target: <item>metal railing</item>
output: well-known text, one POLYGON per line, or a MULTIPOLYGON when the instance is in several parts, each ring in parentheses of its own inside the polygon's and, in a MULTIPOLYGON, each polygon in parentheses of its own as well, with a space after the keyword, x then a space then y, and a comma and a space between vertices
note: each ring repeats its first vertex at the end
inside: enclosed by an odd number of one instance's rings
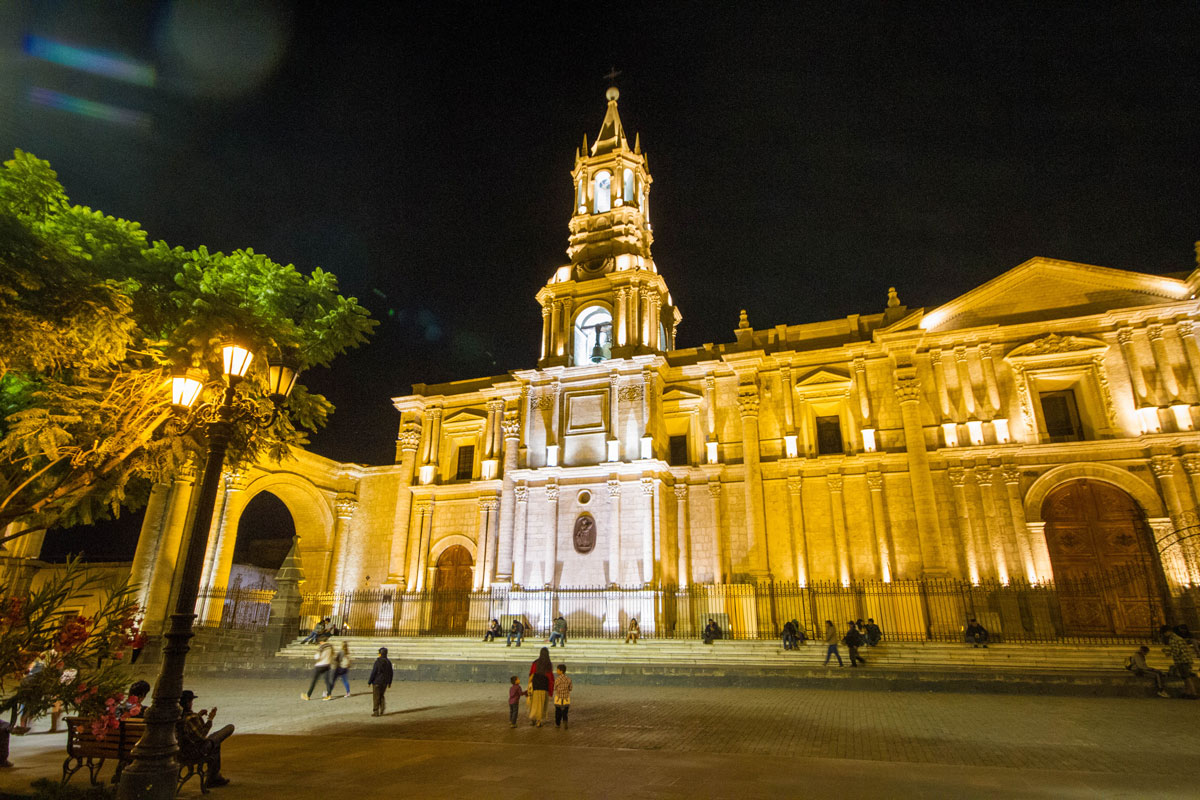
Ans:
POLYGON ((687 587, 629 588, 499 589, 477 592, 432 590, 408 592, 377 589, 304 595, 300 613, 300 630, 307 631, 327 616, 342 636, 482 636, 490 620, 497 619, 506 633, 513 618, 522 618, 531 637, 546 637, 557 614, 565 616, 570 637, 623 638, 632 619, 637 618, 643 638, 698 638, 709 618, 719 625, 725 639, 776 639, 786 621, 795 620, 808 637, 822 637, 827 619, 842 633, 848 621, 875 619, 889 641, 961 641, 967 621, 975 617, 997 642, 1127 642, 1149 640, 1163 621, 1195 623, 1200 591, 1195 587, 1166 592, 1137 569, 1124 569, 1045 584, 987 581, 976 584, 956 579, 836 582, 697 585, 687 587))
POLYGON ((275 594, 275 590, 212 587, 199 591, 197 599, 197 619, 194 627, 237 629, 252 629, 265 627, 269 621, 271 601, 275 594))

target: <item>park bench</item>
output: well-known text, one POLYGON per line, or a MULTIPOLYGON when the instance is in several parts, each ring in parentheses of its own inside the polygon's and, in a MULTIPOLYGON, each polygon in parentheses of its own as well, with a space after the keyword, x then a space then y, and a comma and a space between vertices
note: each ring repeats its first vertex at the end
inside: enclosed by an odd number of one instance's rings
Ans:
MULTIPOLYGON (((120 720, 117 730, 110 730, 101 738, 92 732, 93 720, 80 718, 67 718, 67 757, 64 762, 62 783, 66 784, 74 774, 83 768, 87 767, 92 785, 101 785, 98 776, 106 761, 114 760, 117 765, 111 781, 117 784, 123 771, 132 761, 132 750, 145 731, 145 719, 135 718, 120 720)), ((208 765, 202 755, 193 747, 180 743, 180 749, 175 756, 180 768, 176 792, 194 775, 199 777, 201 792, 206 794, 208 790, 207 781, 208 765)))

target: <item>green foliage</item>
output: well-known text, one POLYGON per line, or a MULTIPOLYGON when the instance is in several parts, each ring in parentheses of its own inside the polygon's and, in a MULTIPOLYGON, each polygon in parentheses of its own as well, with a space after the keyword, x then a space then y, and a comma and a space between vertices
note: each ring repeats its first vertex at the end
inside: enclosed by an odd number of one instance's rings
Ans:
MULTIPOLYGON (((151 242, 138 224, 70 203, 49 164, 19 150, 0 172, 0 527, 17 520, 39 526, 88 522, 143 502, 150 482, 171 477, 203 453, 203 443, 192 436, 168 433, 162 424, 170 416, 169 375, 172 368, 197 367, 220 378, 220 344, 232 337, 259 355, 238 391, 264 411, 271 407, 266 392, 266 355, 286 356, 304 368, 327 365, 338 355, 364 342, 376 323, 356 300, 339 295, 336 277, 318 268, 308 275, 247 249, 224 254, 151 242)), ((261 457, 284 457, 290 446, 308 442, 303 431, 319 429, 333 409, 326 399, 296 386, 285 414, 267 431, 240 431, 229 449, 229 464, 235 468, 261 457)), ((206 387, 206 399, 218 398, 219 380, 206 387)))
POLYGON ((0 696, 0 710, 20 704, 33 716, 41 715, 57 702, 90 718, 107 715, 109 698, 122 698, 122 687, 127 685, 127 672, 120 665, 125 652, 138 635, 136 620, 138 609, 128 581, 107 586, 103 575, 86 570, 76 558, 27 596, 21 596, 0 584, 0 696), (82 598, 100 590, 102 598, 99 610, 88 619, 67 611, 80 606, 82 598), (40 670, 30 675, 35 661, 40 670))

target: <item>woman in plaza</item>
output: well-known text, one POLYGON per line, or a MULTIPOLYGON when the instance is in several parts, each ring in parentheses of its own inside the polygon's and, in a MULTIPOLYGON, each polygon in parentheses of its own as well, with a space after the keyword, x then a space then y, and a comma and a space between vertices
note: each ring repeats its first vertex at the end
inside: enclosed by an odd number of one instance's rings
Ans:
POLYGON ((547 647, 542 647, 538 658, 531 664, 529 687, 530 696, 529 705, 529 714, 531 725, 542 726, 545 714, 547 699, 553 691, 554 687, 553 665, 547 647))

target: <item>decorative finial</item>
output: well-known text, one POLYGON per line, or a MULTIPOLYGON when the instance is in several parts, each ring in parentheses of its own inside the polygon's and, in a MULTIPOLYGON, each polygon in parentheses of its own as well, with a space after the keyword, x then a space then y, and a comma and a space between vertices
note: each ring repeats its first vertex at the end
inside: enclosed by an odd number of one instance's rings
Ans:
POLYGON ((748 319, 747 311, 745 309, 741 309, 739 313, 739 323, 738 325, 739 329, 746 329, 750 327, 748 319))
POLYGON ((895 287, 888 287, 888 293, 887 308, 893 308, 898 307, 900 303, 895 287))
POLYGON ((609 87, 606 92, 606 97, 609 102, 616 102, 619 97, 619 91, 616 85, 616 80, 621 73, 613 67, 611 67, 609 73, 604 76, 609 81, 609 87))

